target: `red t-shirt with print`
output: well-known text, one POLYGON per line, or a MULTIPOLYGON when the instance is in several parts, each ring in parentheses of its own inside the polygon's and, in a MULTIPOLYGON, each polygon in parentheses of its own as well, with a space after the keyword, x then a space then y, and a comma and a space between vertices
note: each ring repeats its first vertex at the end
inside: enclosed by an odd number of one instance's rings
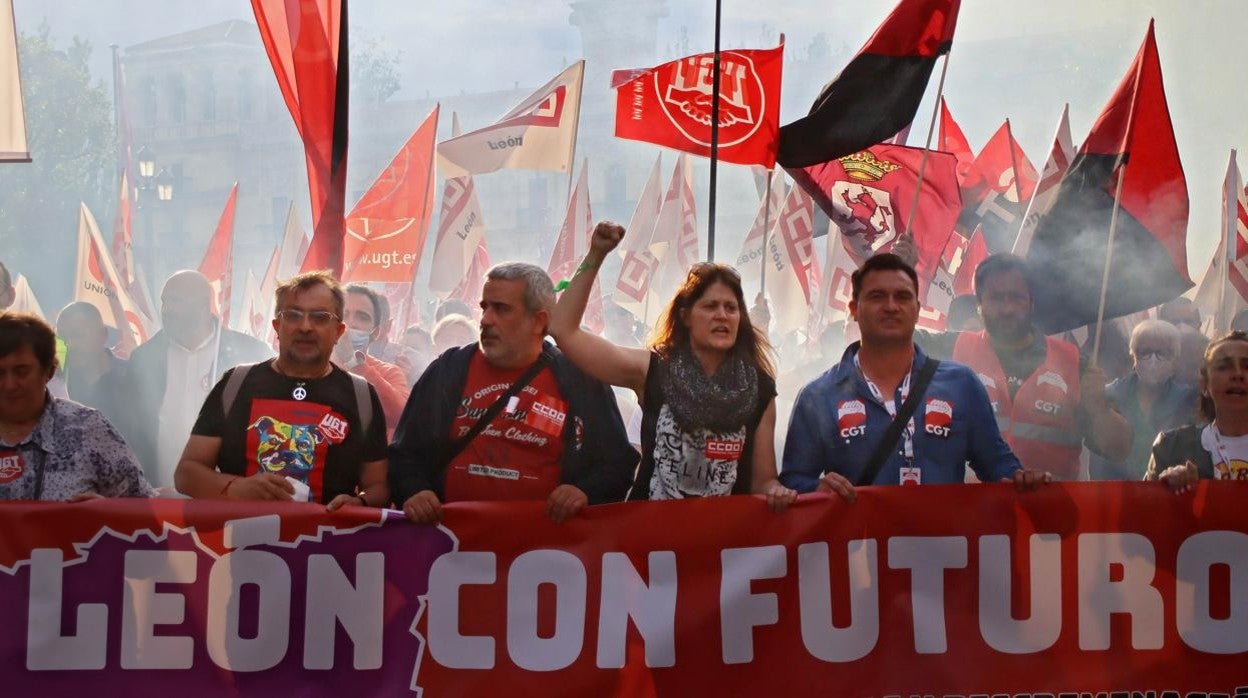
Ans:
MULTIPOLYGON (((546 367, 524 388, 504 408, 448 465, 444 491, 446 501, 525 500, 544 500, 560 483, 560 465, 563 449, 561 435, 568 416, 567 406, 550 369, 546 367)), ((454 440, 468 432, 481 416, 528 369, 500 370, 491 366, 479 351, 472 358, 462 399, 452 424, 450 437, 454 440)))

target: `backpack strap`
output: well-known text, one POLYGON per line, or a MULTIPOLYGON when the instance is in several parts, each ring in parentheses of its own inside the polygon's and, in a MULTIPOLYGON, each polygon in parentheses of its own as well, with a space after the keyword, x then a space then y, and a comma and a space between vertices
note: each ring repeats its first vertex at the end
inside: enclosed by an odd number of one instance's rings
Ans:
POLYGON ((370 385, 363 377, 349 371, 347 372, 352 380, 357 411, 361 423, 362 435, 368 435, 373 417, 373 405, 370 393, 370 385))
POLYGON ((223 418, 228 415, 237 397, 243 383, 250 370, 258 365, 259 364, 242 364, 234 367, 223 389, 222 397, 223 411, 223 418))

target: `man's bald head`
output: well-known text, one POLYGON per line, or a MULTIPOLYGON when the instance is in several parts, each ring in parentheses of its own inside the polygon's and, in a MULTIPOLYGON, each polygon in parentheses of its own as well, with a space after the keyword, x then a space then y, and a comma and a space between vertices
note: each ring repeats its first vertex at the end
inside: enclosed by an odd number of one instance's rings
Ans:
POLYGON ((189 304, 199 305, 210 311, 212 306, 213 289, 204 275, 195 270, 181 270, 171 275, 164 285, 161 295, 162 303, 171 300, 189 304))
POLYGON ((188 349, 196 346, 212 333, 214 320, 212 312, 214 290, 205 277, 196 270, 184 270, 174 273, 166 282, 161 293, 161 314, 164 327, 176 342, 188 349))

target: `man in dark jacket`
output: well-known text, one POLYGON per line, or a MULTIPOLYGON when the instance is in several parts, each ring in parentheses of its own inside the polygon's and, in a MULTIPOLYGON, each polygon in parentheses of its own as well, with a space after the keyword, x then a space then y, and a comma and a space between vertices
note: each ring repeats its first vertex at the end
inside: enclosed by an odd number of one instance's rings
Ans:
POLYGON ((390 446, 389 472, 392 495, 411 520, 426 524, 441 519, 441 502, 484 500, 545 500, 550 517, 558 522, 577 514, 585 505, 621 501, 629 488, 639 456, 629 443, 612 391, 575 368, 553 345, 543 342, 554 297, 553 285, 544 271, 531 264, 507 263, 490 269, 483 292, 480 342, 446 351, 428 367, 413 389, 390 446))
POLYGON ((141 462, 150 483, 157 487, 172 487, 173 473, 204 399, 226 370, 238 364, 258 362, 273 356, 272 350, 259 340, 223 327, 212 311, 212 287, 204 276, 197 271, 185 270, 176 273, 168 279, 161 293, 161 312, 163 328, 148 341, 132 351, 126 383, 126 398, 129 420, 124 430, 141 462))

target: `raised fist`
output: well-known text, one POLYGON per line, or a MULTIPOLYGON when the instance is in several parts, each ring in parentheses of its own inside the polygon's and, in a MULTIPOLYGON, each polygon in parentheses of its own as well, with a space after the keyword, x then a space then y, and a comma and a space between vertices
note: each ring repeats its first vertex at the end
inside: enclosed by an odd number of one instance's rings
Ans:
POLYGON ((591 239, 591 250, 604 255, 614 250, 620 243, 625 233, 624 227, 611 221, 603 221, 599 222, 594 228, 591 239))

